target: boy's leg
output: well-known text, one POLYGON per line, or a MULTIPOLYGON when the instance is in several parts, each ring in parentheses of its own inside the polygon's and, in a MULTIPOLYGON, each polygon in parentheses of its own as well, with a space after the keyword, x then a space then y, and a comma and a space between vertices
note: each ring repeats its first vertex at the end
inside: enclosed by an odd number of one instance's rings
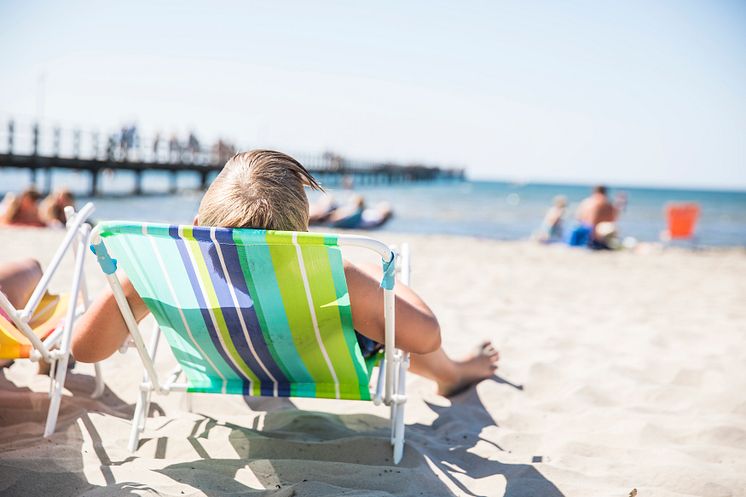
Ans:
POLYGON ((33 292, 36 286, 41 279, 43 273, 40 264, 35 260, 31 258, 27 258, 22 260, 0 263, 0 289, 6 296, 13 306, 18 309, 23 308, 33 292))
POLYGON ((410 371, 414 373, 432 380, 438 384, 438 394, 446 396, 455 395, 473 384, 492 376, 497 368, 498 353, 490 342, 485 342, 473 356, 463 361, 454 361, 448 357, 441 347, 430 354, 410 354, 410 371))
MULTIPOLYGON (((42 276, 42 271, 38 262, 33 259, 29 258, 18 261, 0 263, 0 291, 4 293, 12 305, 17 309, 24 307, 42 276)), ((0 368, 5 367, 12 364, 13 360, 0 360, 0 368)))

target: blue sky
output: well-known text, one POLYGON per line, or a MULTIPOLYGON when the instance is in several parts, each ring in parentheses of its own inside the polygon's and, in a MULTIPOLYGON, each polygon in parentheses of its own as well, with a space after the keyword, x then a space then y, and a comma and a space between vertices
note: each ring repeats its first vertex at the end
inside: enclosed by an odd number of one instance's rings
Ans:
POLYGON ((360 159, 412 161, 466 166, 472 177, 517 180, 746 188, 746 3, 733 1, 523 2, 210 2, 61 2, 0 2, 0 118, 31 119, 41 112, 45 123, 114 129, 123 122, 136 121, 143 131, 184 132, 195 128, 206 140, 225 135, 245 148, 272 147, 295 153, 332 150, 360 159))

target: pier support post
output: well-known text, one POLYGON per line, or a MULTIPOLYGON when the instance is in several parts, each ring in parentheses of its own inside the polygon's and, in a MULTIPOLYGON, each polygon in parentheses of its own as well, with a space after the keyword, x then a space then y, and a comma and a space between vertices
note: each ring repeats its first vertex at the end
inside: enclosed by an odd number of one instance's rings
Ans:
POLYGON ((49 195, 52 191, 52 169, 50 168, 45 168, 45 185, 43 191, 44 195, 49 195))
POLYGON ((209 171, 205 170, 200 172, 200 180, 201 188, 202 190, 206 190, 208 182, 208 172, 209 171))
POLYGON ((171 194, 172 194, 176 193, 177 189, 177 187, 178 171, 172 171, 170 177, 170 188, 169 190, 171 194))
POLYGON ((80 130, 75 130, 73 136, 73 154, 74 158, 79 158, 80 156, 80 150, 81 134, 80 130))
POLYGON ((94 197, 98 195, 99 191, 98 178, 99 180, 99 171, 94 169, 95 170, 91 170, 91 183, 90 196, 94 197))
POLYGON ((92 158, 97 159, 99 158, 99 133, 97 132, 92 132, 91 137, 92 158))
POLYGON ((33 156, 38 156, 39 138, 39 127, 38 123, 35 123, 32 128, 32 148, 33 146, 32 152, 33 156))
POLYGON ((141 170, 136 170, 134 173, 135 175, 134 195, 141 195, 142 193, 142 177, 143 171, 141 170))
POLYGON ((59 127, 55 127, 53 131, 53 153, 54 157, 59 157, 60 153, 61 131, 59 127))
POLYGON ((10 120, 8 124, 8 154, 11 155, 13 154, 14 142, 14 131, 15 125, 14 121, 10 120))

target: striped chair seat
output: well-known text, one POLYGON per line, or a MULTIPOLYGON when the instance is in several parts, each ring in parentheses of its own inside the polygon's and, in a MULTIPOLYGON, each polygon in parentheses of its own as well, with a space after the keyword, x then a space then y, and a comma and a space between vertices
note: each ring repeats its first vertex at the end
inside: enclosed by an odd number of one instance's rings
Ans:
POLYGON ((126 223, 103 223, 98 230, 110 254, 130 279, 165 335, 187 378, 190 392, 242 394, 257 396, 306 397, 370 400, 370 373, 356 340, 341 253, 335 236, 307 233, 126 223))

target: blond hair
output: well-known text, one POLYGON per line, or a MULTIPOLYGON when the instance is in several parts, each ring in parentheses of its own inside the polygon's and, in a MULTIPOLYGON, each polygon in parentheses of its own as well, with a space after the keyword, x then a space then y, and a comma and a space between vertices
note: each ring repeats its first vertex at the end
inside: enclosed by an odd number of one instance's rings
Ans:
POLYGON ((269 150, 255 150, 247 152, 239 153, 228 160, 224 167, 203 197, 198 210, 199 225, 242 228, 250 228, 291 231, 308 231, 309 205, 303 186, 309 186, 314 189, 322 190, 319 184, 298 161, 283 153, 269 150))

